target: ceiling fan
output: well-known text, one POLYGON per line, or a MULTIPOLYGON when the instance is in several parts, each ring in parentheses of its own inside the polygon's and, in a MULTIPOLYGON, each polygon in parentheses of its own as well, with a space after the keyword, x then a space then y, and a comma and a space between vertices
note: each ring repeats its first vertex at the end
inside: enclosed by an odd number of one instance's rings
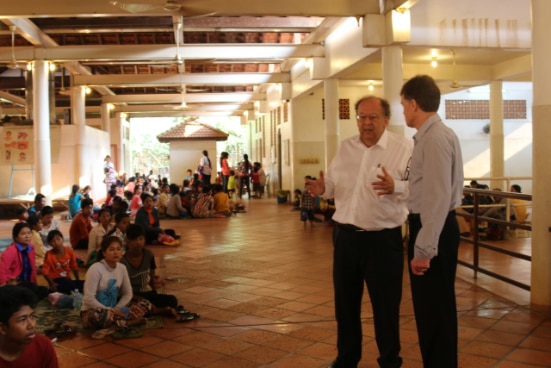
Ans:
POLYGON ((456 72, 456 53, 454 49, 451 50, 452 56, 452 80, 450 86, 450 87, 455 89, 463 87, 463 86, 459 84, 457 79, 456 72))
POLYGON ((110 5, 116 6, 128 12, 133 13, 139 13, 157 9, 162 9, 168 12, 174 12, 180 10, 182 6, 178 0, 165 0, 167 1, 163 4, 136 3, 129 3, 122 1, 109 1, 110 5))
POLYGON ((9 27, 11 31, 11 59, 7 66, 10 69, 17 69, 20 67, 19 66, 15 57, 15 34, 17 27, 18 26, 13 25, 9 26, 9 27))

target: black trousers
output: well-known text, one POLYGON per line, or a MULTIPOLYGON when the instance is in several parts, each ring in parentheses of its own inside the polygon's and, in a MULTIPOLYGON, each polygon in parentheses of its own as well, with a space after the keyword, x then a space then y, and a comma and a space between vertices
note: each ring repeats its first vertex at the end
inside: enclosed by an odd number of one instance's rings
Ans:
MULTIPOLYGON (((455 293, 455 282, 460 236, 455 211, 451 211, 447 217, 439 239, 437 256, 432 258, 429 270, 422 276, 413 275, 409 266, 414 311, 417 325, 420 348, 425 368, 454 368, 458 366, 457 346, 458 342, 457 313, 455 293)), ((408 257, 410 261, 413 257, 415 241, 422 226, 419 216, 410 215, 409 220, 410 237, 408 247, 408 257)))
POLYGON ((337 362, 339 367, 356 367, 362 356, 362 333, 361 310, 362 299, 365 282, 371 300, 376 339, 379 352, 378 362, 382 368, 401 367, 402 360, 400 356, 399 317, 402 288, 402 282, 404 258, 401 229, 400 227, 378 231, 353 231, 337 223, 333 232, 334 254, 333 275, 335 299, 335 311, 338 328, 337 346, 338 350, 337 362))

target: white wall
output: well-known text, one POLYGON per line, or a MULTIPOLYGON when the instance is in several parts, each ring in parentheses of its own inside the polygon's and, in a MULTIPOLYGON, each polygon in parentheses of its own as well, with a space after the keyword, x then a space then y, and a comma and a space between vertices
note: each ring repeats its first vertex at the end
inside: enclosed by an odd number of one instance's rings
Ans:
MULTIPOLYGON (((72 125, 54 126, 60 129, 61 133, 59 155, 52 155, 52 182, 53 192, 49 199, 65 198, 69 195, 71 186, 78 181, 75 166, 76 150, 75 146, 76 138, 76 126, 72 125)), ((85 168, 82 182, 92 186, 92 198, 97 199, 105 198, 105 186, 103 182, 103 159, 109 152, 109 138, 107 133, 86 125, 85 130, 86 141, 84 142, 85 152, 84 162, 85 168)), ((14 172, 13 180, 12 195, 26 194, 32 186, 32 180, 31 171, 14 172)), ((8 194, 11 171, 11 165, 0 165, 0 197, 6 198, 8 194)))
POLYGON ((187 169, 191 169, 194 174, 196 172, 201 158, 203 150, 207 150, 213 168, 212 181, 213 183, 216 176, 217 159, 219 155, 216 149, 216 141, 212 140, 208 141, 174 141, 170 142, 170 161, 169 165, 170 179, 171 183, 181 184, 185 178, 187 169))

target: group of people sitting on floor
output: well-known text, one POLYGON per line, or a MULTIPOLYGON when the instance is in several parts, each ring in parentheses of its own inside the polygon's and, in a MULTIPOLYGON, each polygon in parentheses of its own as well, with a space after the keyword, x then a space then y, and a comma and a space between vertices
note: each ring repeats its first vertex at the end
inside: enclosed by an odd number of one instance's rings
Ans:
MULTIPOLYGON (((157 274, 154 253, 144 245, 159 239, 157 233, 140 224, 140 216, 150 217, 148 208, 152 209, 152 198, 144 198, 143 212, 138 211, 136 223, 130 223, 130 215, 125 212, 115 213, 115 224, 111 224, 111 212, 103 207, 99 212, 99 224, 92 228, 90 220, 92 211, 91 199, 82 199, 80 212, 73 218, 70 234, 70 246, 64 245, 64 237, 59 228, 59 224, 53 217, 53 209, 49 206, 33 206, 33 210, 22 214, 12 230, 13 243, 7 247, 0 257, 0 286, 15 285, 30 291, 38 301, 46 298, 55 305, 62 294, 65 300, 76 291, 83 294, 80 316, 84 327, 96 330, 93 337, 100 338, 113 333, 115 337, 138 337, 141 333, 132 327, 144 323, 150 314, 165 314, 174 316, 179 323, 197 318, 197 314, 185 310, 173 295, 162 294, 157 291, 165 283, 157 274), (86 264, 88 268, 84 280, 80 280, 78 263, 75 249, 87 247, 86 264), (76 232, 75 223, 78 228, 86 226, 89 236, 86 243, 82 238, 73 236, 76 232), (41 273, 48 286, 39 285, 38 278, 41 273)), ((58 326, 59 331, 54 330, 49 332, 68 334, 67 326, 58 326)))

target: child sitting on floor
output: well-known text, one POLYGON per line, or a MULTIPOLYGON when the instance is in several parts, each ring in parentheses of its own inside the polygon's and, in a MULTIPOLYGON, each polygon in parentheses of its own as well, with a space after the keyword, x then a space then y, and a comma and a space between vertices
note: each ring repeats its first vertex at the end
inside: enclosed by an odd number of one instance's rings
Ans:
POLYGON ((151 250, 145 247, 145 233, 141 226, 134 224, 130 224, 127 229, 126 246, 127 250, 120 262, 126 266, 134 295, 142 297, 150 301, 154 306, 150 312, 154 314, 162 314, 166 313, 175 316, 177 322, 185 322, 197 318, 198 315, 185 310, 183 306, 179 305, 175 295, 162 294, 158 293, 157 289, 162 283, 160 277, 155 275, 156 265, 154 254, 151 250))
POLYGON ((35 256, 37 271, 39 274, 42 272, 42 268, 44 261, 45 255, 46 253, 44 245, 40 236, 39 232, 42 228, 42 223, 38 215, 34 214, 30 214, 27 222, 31 228, 32 232, 31 243, 35 249, 35 256))
POLYGON ((52 249, 46 253, 43 269, 43 275, 49 285, 50 291, 68 294, 77 289, 82 293, 84 281, 79 279, 78 267, 75 254, 71 247, 65 247, 62 233, 58 230, 52 230, 48 235, 48 242, 52 249), (74 280, 69 276, 72 271, 74 280))

